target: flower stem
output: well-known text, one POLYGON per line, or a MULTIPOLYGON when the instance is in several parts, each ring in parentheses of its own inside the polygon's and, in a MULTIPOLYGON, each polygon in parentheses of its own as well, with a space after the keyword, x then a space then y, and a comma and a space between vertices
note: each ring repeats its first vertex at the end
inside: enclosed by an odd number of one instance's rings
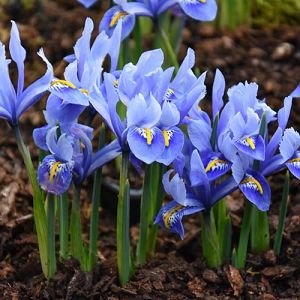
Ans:
POLYGON ((155 191, 152 187, 153 182, 152 180, 153 164, 149 165, 146 165, 145 171, 145 175, 143 185, 143 193, 141 198, 140 213, 140 225, 139 238, 137 248, 137 253, 136 257, 138 265, 143 265, 146 261, 147 242, 148 226, 148 216, 153 198, 153 194, 155 191))
POLYGON ((161 25, 159 20, 155 23, 157 30, 157 31, 159 34, 163 43, 165 49, 170 59, 172 64, 175 68, 175 73, 177 73, 179 66, 176 55, 168 37, 165 31, 161 25))
POLYGON ((147 256, 150 256, 154 251, 156 243, 157 225, 153 225, 154 218, 161 206, 163 196, 162 183, 161 185, 163 170, 166 168, 162 165, 156 162, 150 165, 146 165, 144 181, 143 188, 143 192, 141 200, 140 225, 139 238, 137 249, 137 264, 140 265, 144 264, 146 262, 147 256))
MULTIPOLYGON (((270 243, 270 236, 268 218, 267 212, 260 211, 255 205, 252 210, 251 229, 251 249, 253 253, 260 253, 265 251, 269 249, 270 243)), ((259 133, 264 139, 266 130, 266 112, 264 112, 262 116, 261 121, 259 133)), ((260 162, 256 159, 253 164, 253 168, 255 171, 259 171, 260 162)))
POLYGON ((205 212, 200 216, 201 218, 201 228, 202 246, 203 256, 205 257, 206 263, 208 267, 213 268, 220 266, 222 264, 222 260, 218 238, 216 230, 216 227, 214 217, 212 210, 209 212, 205 212))
POLYGON ((251 223, 251 218, 253 205, 248 201, 247 200, 242 222, 242 226, 241 228, 239 241, 235 262, 235 267, 239 268, 243 268, 245 266, 245 262, 247 254, 248 244, 250 231, 251 223))
POLYGON ((182 43, 183 36, 182 32, 183 34, 184 25, 185 27, 186 16, 181 16, 183 17, 178 17, 175 19, 170 27, 171 31, 170 35, 171 37, 172 44, 175 54, 178 54, 180 47, 182 43))
POLYGON ((134 63, 136 63, 141 55, 143 50, 142 40, 141 23, 140 17, 136 19, 136 24, 134 28, 134 32, 135 50, 133 54, 134 56, 134 63))
MULTIPOLYGON (((102 168, 100 168, 95 172, 94 177, 92 200, 91 216, 90 223, 90 231, 89 235, 90 239, 89 244, 88 270, 91 271, 94 267, 96 263, 97 259, 97 247, 99 219, 99 212, 100 200, 101 190, 102 172, 102 168)), ((103 148, 105 141, 105 127, 103 124, 100 129, 98 149, 103 148)))
POLYGON ((268 250, 270 246, 270 238, 269 229, 268 216, 266 212, 261 211, 255 206, 253 206, 252 214, 251 227, 251 249, 253 253, 260 253, 264 252, 268 250))
POLYGON ((47 227, 48 247, 48 272, 47 277, 48 279, 52 278, 55 273, 57 269, 56 261, 55 244, 55 197, 52 193, 48 193, 47 200, 47 227))
POLYGON ((68 259, 68 204, 67 193, 63 193, 63 194, 59 196, 58 204, 59 206, 59 229, 60 249, 60 257, 64 259, 68 259))
POLYGON ((128 176, 129 152, 122 152, 122 160, 120 174, 120 188, 118 200, 117 217, 117 255, 118 265, 119 279, 122 286, 124 286, 129 280, 132 273, 132 265, 130 249, 129 219, 130 205, 129 183, 127 178, 128 176))
POLYGON ((275 236, 273 249, 274 247, 274 251, 278 256, 280 253, 283 233, 285 220, 287 211, 289 193, 290 183, 290 175, 288 170, 285 177, 285 179, 284 188, 282 196, 282 200, 280 206, 280 210, 278 226, 275 236))
POLYGON ((155 186, 153 186, 154 191, 155 193, 153 201, 151 201, 151 207, 150 209, 148 218, 149 222, 147 238, 147 255, 150 256, 155 252, 156 243, 157 239, 157 235, 158 225, 153 224, 155 216, 156 216, 162 205, 162 203, 164 195, 164 191, 162 181, 163 174, 165 173, 166 169, 167 168, 163 165, 158 163, 154 163, 155 171, 154 169, 153 175, 152 177, 155 182, 155 186))
POLYGON ((214 206, 214 209, 215 215, 217 222, 217 233, 220 247, 220 251, 222 258, 222 259, 227 261, 230 259, 232 234, 232 230, 230 217, 228 214, 226 205, 225 198, 221 200, 214 206))
POLYGON ((13 128, 18 148, 22 156, 33 191, 33 204, 34 218, 37 234, 39 250, 43 273, 47 278, 48 270, 48 266, 47 261, 48 261, 47 238, 47 230, 46 215, 44 207, 44 199, 38 184, 37 179, 36 173, 34 169, 32 161, 29 150, 25 145, 19 126, 12 127, 13 128))
POLYGON ((74 190, 73 188, 74 193, 73 195, 71 212, 70 225, 70 245, 71 255, 80 262, 81 269, 85 271, 86 269, 86 255, 83 243, 82 236, 82 227, 80 217, 80 193, 81 187, 77 185, 74 185, 74 190))

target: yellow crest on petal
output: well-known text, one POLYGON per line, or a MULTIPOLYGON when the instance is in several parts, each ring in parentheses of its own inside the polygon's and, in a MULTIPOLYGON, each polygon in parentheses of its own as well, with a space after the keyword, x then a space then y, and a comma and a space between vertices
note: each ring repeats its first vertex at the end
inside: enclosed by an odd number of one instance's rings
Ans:
POLYGON ((76 87, 74 84, 66 80, 61 80, 57 79, 59 80, 53 80, 50 85, 53 86, 63 85, 67 87, 69 87, 73 89, 77 88, 76 87))
POLYGON ((54 179, 55 176, 58 168, 61 163, 60 162, 56 162, 51 166, 49 178, 50 183, 53 183, 54 179))
POLYGON ((260 194, 263 195, 263 190, 262 186, 259 182, 258 180, 257 180, 253 177, 248 177, 244 179, 241 183, 243 185, 247 185, 249 184, 254 185, 260 194))
POLYGON ((129 14, 125 12, 119 12, 115 14, 111 20, 109 26, 110 28, 114 27, 121 18, 129 14))
POLYGON ((174 215, 178 212, 184 207, 180 204, 176 206, 167 212, 163 215, 163 220, 164 224, 167 229, 170 229, 171 226, 173 221, 174 221, 174 215))

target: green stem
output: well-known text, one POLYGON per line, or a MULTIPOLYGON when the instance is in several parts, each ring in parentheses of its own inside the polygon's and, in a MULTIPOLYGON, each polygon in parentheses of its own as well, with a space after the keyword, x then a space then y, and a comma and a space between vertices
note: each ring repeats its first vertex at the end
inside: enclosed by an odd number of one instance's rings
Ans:
POLYGON ((146 165, 145 171, 145 175, 143 185, 143 193, 141 198, 140 213, 140 223, 139 238, 137 248, 137 253, 136 257, 138 265, 143 265, 146 261, 147 244, 148 224, 148 216, 153 199, 153 195, 154 191, 152 188, 153 181, 152 180, 153 164, 149 165, 146 165))
POLYGON ((282 238, 284 229, 285 220, 287 211, 290 182, 290 175, 288 170, 285 177, 285 179, 284 188, 282 196, 282 200, 280 206, 280 210, 278 227, 275 235, 274 244, 273 249, 274 247, 274 251, 278 256, 280 253, 281 246, 282 242, 282 238))
POLYGON ((130 202, 130 198, 129 183, 127 178, 128 176, 129 152, 122 152, 122 160, 120 174, 120 188, 118 200, 117 217, 117 255, 118 263, 119 279, 122 286, 124 286, 129 280, 132 273, 132 266, 130 250, 130 243, 129 222, 130 202))
MULTIPOLYGON (((260 211, 255 205, 252 210, 251 231, 251 249, 253 253, 259 253, 264 252, 269 249, 270 245, 270 238, 268 218, 267 212, 260 211)), ((259 133, 263 139, 265 138, 266 126, 266 113, 264 112, 262 116, 261 121, 259 133)), ((253 169, 258 172, 260 167, 260 162, 256 159, 253 164, 253 169)))
MULTIPOLYGON (((99 210, 100 202, 101 188, 102 172, 102 168, 100 168, 95 172, 94 177, 92 200, 91 216, 90 223, 90 231, 89 235, 90 239, 89 244, 88 270, 91 271, 95 266, 97 259, 97 246, 99 222, 99 210)), ((100 129, 98 149, 103 148, 105 141, 105 127, 103 124, 100 129)))
POLYGON ((270 246, 270 240, 269 227, 268 216, 266 212, 262 211, 261 211, 255 206, 253 206, 252 214, 251 227, 251 249, 253 253, 260 253, 264 252, 268 250, 270 246))
POLYGON ((127 38, 122 42, 120 50, 119 62, 118 63, 118 68, 121 69, 125 66, 125 64, 129 62, 130 60, 130 55, 129 38, 127 38))
POLYGON ((248 244, 250 231, 251 223, 252 207, 254 206, 248 201, 247 200, 242 222, 242 226, 241 228, 239 242, 237 251, 236 256, 236 265, 234 265, 238 268, 242 268, 245 266, 245 262, 247 254, 248 244))
POLYGON ((71 212, 70 225, 70 247, 71 255, 80 262, 81 267, 84 271, 85 269, 85 254, 82 237, 82 228, 80 216, 80 193, 81 187, 74 184, 73 195, 71 212))
POLYGON ((47 227, 48 247, 48 272, 47 277, 48 279, 52 278, 55 273, 57 269, 56 263, 55 242, 55 197, 52 193, 48 193, 47 202, 47 227))
POLYGON ((220 266, 222 264, 222 260, 218 238, 216 230, 216 224, 215 226, 214 216, 212 211, 208 212, 205 212, 201 214, 201 228, 202 246, 203 256, 205 257, 206 263, 208 267, 213 268, 220 266))
POLYGON ((158 225, 153 224, 154 220, 154 219, 162 205, 162 203, 164 195, 164 190, 162 182, 162 179, 163 175, 166 171, 166 167, 163 165, 158 163, 154 163, 155 168, 152 177, 155 182, 155 185, 153 185, 154 197, 152 202, 151 200, 151 206, 148 217, 149 227, 148 225, 147 244, 147 255, 150 256, 155 252, 156 243, 157 239, 157 235, 158 225))
POLYGON ((42 268, 44 274, 47 278, 48 271, 48 267, 47 262, 48 262, 47 241, 47 232, 46 215, 44 207, 44 199, 38 184, 37 179, 36 173, 34 169, 30 153, 27 147, 25 146, 22 135, 18 126, 16 126, 13 128, 19 150, 22 156, 29 178, 33 191, 33 204, 34 218, 37 234, 39 250, 42 268))
POLYGON ((141 55, 143 50, 142 40, 141 25, 141 21, 139 17, 138 17, 136 21, 136 24, 134 28, 134 32, 135 50, 133 54, 134 56, 134 63, 136 63, 141 55))
POLYGON ((183 36, 183 34, 182 34, 184 27, 186 18, 184 15, 183 17, 179 17, 175 19, 175 20, 171 26, 171 35, 170 33, 172 43, 171 43, 175 53, 177 55, 179 51, 182 42, 183 36))
POLYGON ((179 66, 177 59, 177 57, 174 51, 166 33, 162 27, 159 23, 159 20, 156 24, 156 26, 158 33, 159 33, 166 51, 170 59, 172 64, 175 68, 175 73, 177 73, 179 66))
POLYGON ((230 260, 231 244, 232 237, 231 239, 232 232, 230 216, 228 214, 225 199, 221 199, 214 207, 214 210, 216 210, 217 229, 217 233, 220 247, 220 252, 222 256, 223 260, 230 260))
POLYGON ((60 257, 64 259, 68 259, 68 202, 67 193, 63 193, 63 194, 59 196, 59 203, 58 201, 59 207, 59 230, 60 250, 60 257))

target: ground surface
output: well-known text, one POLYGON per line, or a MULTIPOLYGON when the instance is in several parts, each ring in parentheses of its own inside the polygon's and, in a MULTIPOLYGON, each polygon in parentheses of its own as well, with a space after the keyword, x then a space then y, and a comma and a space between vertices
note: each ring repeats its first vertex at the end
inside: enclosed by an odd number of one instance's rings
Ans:
MULTIPOLYGON (((0 299, 194 299, 230 299, 234 296, 240 296, 245 299, 300 299, 300 190, 298 181, 292 180, 291 198, 286 223, 282 254, 277 259, 272 252, 257 256, 249 256, 245 270, 239 272, 227 265, 217 270, 207 270, 201 257, 199 224, 197 216, 187 219, 185 223, 186 237, 182 242, 172 235, 159 231, 157 253, 144 268, 138 269, 132 281, 124 288, 119 287, 116 271, 115 216, 115 208, 116 196, 104 189, 102 198, 104 208, 100 215, 99 263, 93 274, 83 274, 74 260, 60 263, 58 272, 52 281, 46 282, 41 273, 38 254, 36 237, 33 233, 32 200, 26 174, 10 130, 1 122, 0 133, 0 299)), ((190 25, 184 33, 184 45, 180 52, 182 58, 188 46, 192 46, 197 52, 197 66, 202 70, 210 70, 208 74, 208 84, 212 79, 212 72, 217 66, 222 70, 229 86, 244 80, 259 82, 261 97, 267 97, 269 104, 276 110, 282 106, 283 98, 289 94, 300 80, 300 27, 282 27, 271 30, 258 30, 240 29, 233 33, 215 33, 210 27, 190 25)), ((12 6, 1 17, 2 39, 7 39, 8 20, 13 18, 20 24, 21 35, 28 50, 35 51, 42 45, 52 62, 58 61, 65 55, 70 53, 75 40, 80 34, 85 17, 91 14, 95 20, 100 20, 100 5, 91 11, 87 11, 73 1, 44 1, 39 8, 22 14, 12 6)), ((274 235, 278 217, 278 210, 283 179, 282 173, 271 178, 273 193, 272 198, 273 204, 269 215, 271 231, 274 235)), ((235 229, 240 225, 243 207, 243 200, 237 192, 228 201, 235 229)), ((29 140, 29 135, 33 127, 41 125, 43 121, 42 116, 35 108, 27 113, 21 121, 29 140)), ((86 188, 82 193, 83 223, 87 224, 90 189, 86 188)), ((27 66, 33 74, 29 81, 43 72, 43 66, 30 56, 30 62, 27 66)), ((300 129, 300 105, 299 100, 294 105, 291 124, 300 129)), ((131 234, 135 244, 137 236, 137 225, 133 224, 131 234)), ((56 73, 59 77, 63 70, 63 64, 56 62, 56 73)), ((108 181, 111 176, 111 169, 107 168, 103 171, 108 181)), ((138 202, 133 202, 132 208, 136 213, 138 202)), ((30 148, 34 150, 34 145, 30 141, 30 148)))

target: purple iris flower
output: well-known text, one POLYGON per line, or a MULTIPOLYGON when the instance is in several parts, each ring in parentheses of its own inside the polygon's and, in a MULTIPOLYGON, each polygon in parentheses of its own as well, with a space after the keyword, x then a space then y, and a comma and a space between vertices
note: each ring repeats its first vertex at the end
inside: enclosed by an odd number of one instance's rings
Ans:
POLYGON ((102 149, 93 154, 92 151, 93 128, 78 123, 78 118, 85 108, 85 106, 70 103, 66 103, 55 95, 51 94, 48 99, 46 109, 43 113, 48 124, 40 128, 35 129, 33 133, 34 140, 37 146, 42 149, 51 153, 50 155, 46 156, 40 165, 38 171, 38 181, 43 189, 54 194, 59 195, 66 191, 73 180, 76 184, 80 184, 83 180, 97 169, 116 157, 120 154, 120 146, 117 140, 109 144, 102 149))
POLYGON ((174 199, 162 207, 155 220, 155 223, 166 229, 178 234, 183 240, 184 234, 184 229, 182 223, 183 216, 188 215, 205 210, 207 211, 219 200, 223 197, 231 193, 237 186, 236 182, 230 177, 219 183, 220 177, 224 175, 222 168, 214 168, 215 165, 210 164, 205 167, 204 161, 200 156, 198 150, 193 149, 190 145, 187 145, 183 155, 175 164, 176 174, 172 178, 171 176, 174 170, 170 170, 163 176, 163 183, 165 191, 174 199), (213 167, 214 177, 209 176, 213 167))
POLYGON ((122 39, 124 39, 130 34, 134 27, 136 16, 147 16, 152 18, 156 18, 166 10, 175 8, 179 6, 183 13, 194 19, 201 21, 210 21, 215 18, 217 11, 217 5, 215 0, 167 0, 162 3, 160 0, 148 0, 129 2, 126 0, 113 0, 117 5, 109 9, 104 15, 100 25, 100 31, 104 30, 110 36, 118 23, 122 23, 122 39))
POLYGON ((5 51, 5 47, 0 41, 0 68, 1 72, 0 79, 1 77, 0 94, 0 117, 6 119, 12 126, 16 126, 21 115, 25 111, 39 100, 47 90, 53 77, 53 70, 51 65, 46 58, 42 49, 39 50, 38 54, 47 65, 47 71, 42 77, 24 89, 24 61, 26 57, 26 51, 22 46, 20 40, 18 29, 14 21, 12 21, 12 25, 9 45, 10 53, 12 60, 16 63, 18 71, 18 77, 17 88, 15 89, 9 75, 9 71, 8 67, 11 61, 6 58, 5 51))
POLYGON ((299 150, 298 152, 300 140, 299 137, 299 133, 292 128, 286 129, 292 106, 293 98, 300 97, 300 84, 289 96, 285 98, 284 102, 284 106, 278 111, 278 127, 274 134, 271 138, 266 148, 266 159, 262 165, 263 174, 267 176, 268 175, 280 170, 285 167, 288 167, 290 171, 296 178, 300 179, 299 174, 299 150))
POLYGON ((47 149, 51 154, 46 156, 41 163, 38 169, 38 181, 42 189, 55 195, 59 195, 67 191, 72 181, 77 185, 81 184, 83 180, 97 169, 116 157, 120 154, 120 148, 117 141, 112 142, 94 154, 92 152, 92 147, 91 138, 87 133, 83 126, 76 123, 74 123, 68 127, 68 132, 58 136, 59 127, 57 126, 51 128, 47 131, 46 140, 47 149))
POLYGON ((48 149, 51 154, 45 157, 40 165, 38 169, 38 181, 42 189, 54 194, 59 195, 66 191, 71 183, 72 177, 72 173, 75 163, 73 159, 74 150, 73 149, 73 142, 71 138, 65 134, 61 135, 58 139, 56 133, 57 127, 54 127, 48 132, 47 137, 47 143, 48 149))
POLYGON ((268 183, 265 177, 270 175, 282 169, 287 166, 293 174, 297 174, 295 167, 297 168, 297 149, 299 146, 297 139, 298 134, 291 129, 285 132, 291 108, 293 95, 297 96, 297 90, 285 99, 283 108, 278 111, 278 129, 269 141, 268 134, 268 124, 272 121, 276 120, 274 111, 263 101, 257 99, 257 95, 258 85, 250 83, 236 85, 228 91, 229 101, 224 107, 220 116, 218 143, 222 143, 230 150, 233 176, 246 198, 264 212, 269 209, 271 198, 271 191, 268 183), (265 124, 266 128, 264 136, 259 135, 263 115, 265 115, 265 124), (260 163, 255 165, 255 161, 260 161, 260 163))
POLYGON ((75 104, 83 106, 89 106, 91 98, 97 98, 101 97, 99 89, 102 80, 103 62, 106 56, 109 55, 111 64, 111 72, 115 71, 117 65, 121 40, 121 28, 119 25, 110 39, 103 31, 98 35, 90 47, 91 36, 94 26, 93 21, 87 17, 82 35, 77 41, 74 47, 74 54, 67 57, 66 59, 69 63, 64 72, 65 80, 55 79, 51 82, 49 90, 51 93, 64 100, 64 103, 75 104))
POLYGON ((204 97, 206 89, 204 83, 205 73, 198 80, 191 69, 194 64, 194 53, 190 48, 177 74, 172 81, 173 67, 164 71, 161 67, 163 60, 163 54, 160 49, 143 53, 136 65, 129 63, 120 72, 113 74, 104 74, 104 84, 102 88, 102 97, 91 101, 93 106, 105 120, 117 137, 123 151, 131 151, 135 158, 148 164, 157 161, 168 165, 180 154, 184 141, 184 135, 179 127, 193 105, 204 97), (116 111, 116 107, 121 104, 126 106, 126 118, 122 121, 116 111))
MULTIPOLYGON (((77 123, 78 118, 85 108, 85 106, 78 105, 74 104, 64 103, 63 100, 52 94, 51 93, 47 101, 46 108, 44 112, 44 116, 48 125, 38 128, 34 129, 33 134, 33 138, 36 145, 41 149, 48 151, 47 138, 48 133, 53 127, 57 127, 59 124, 59 129, 61 134, 70 134, 70 128, 73 124, 77 123)), ((85 125, 77 124, 92 140, 93 133, 93 129, 85 125)))

